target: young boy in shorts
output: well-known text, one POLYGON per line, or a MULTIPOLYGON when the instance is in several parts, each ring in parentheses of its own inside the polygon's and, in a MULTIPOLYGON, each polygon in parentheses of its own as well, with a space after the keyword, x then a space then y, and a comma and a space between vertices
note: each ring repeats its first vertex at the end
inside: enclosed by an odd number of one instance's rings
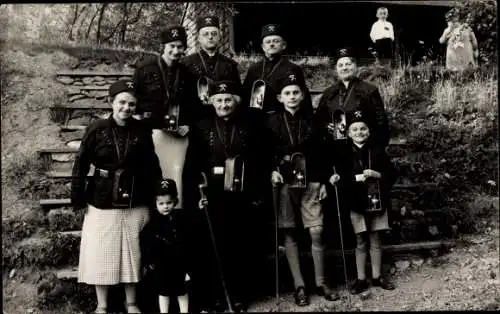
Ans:
POLYGON ((327 196, 325 185, 329 178, 325 176, 322 167, 322 156, 321 151, 318 147, 321 143, 317 132, 313 129, 312 116, 304 106, 304 99, 306 87, 303 77, 292 70, 280 77, 277 81, 277 99, 283 105, 284 110, 273 113, 269 118, 268 123, 272 134, 274 163, 274 170, 271 175, 271 180, 274 187, 275 199, 279 228, 284 237, 285 254, 292 274, 295 288, 295 301, 298 306, 305 306, 309 304, 309 296, 305 288, 304 280, 300 270, 299 253, 297 242, 297 236, 300 227, 308 229, 311 239, 311 249, 314 265, 316 292, 330 302, 339 298, 338 294, 331 291, 325 283, 324 246, 322 237, 323 225, 323 215, 320 201, 327 196), (305 170, 301 178, 305 178, 303 188, 293 186, 294 176, 298 174, 293 172, 291 164, 296 153, 301 153, 305 158, 305 170))
POLYGON ((344 145, 337 150, 340 162, 338 167, 340 178, 339 184, 344 184, 347 189, 345 194, 349 197, 342 202, 347 204, 350 213, 350 217, 356 238, 356 248, 355 253, 356 259, 357 279, 351 289, 351 294, 358 294, 368 289, 369 287, 365 272, 368 249, 367 244, 369 238, 369 249, 372 272, 372 285, 381 287, 387 290, 395 289, 394 285, 381 275, 382 254, 380 232, 389 229, 388 214, 387 210, 390 203, 389 195, 390 189, 397 177, 397 172, 384 149, 380 148, 371 141, 370 130, 373 123, 360 109, 347 114, 346 121, 348 138, 344 145))

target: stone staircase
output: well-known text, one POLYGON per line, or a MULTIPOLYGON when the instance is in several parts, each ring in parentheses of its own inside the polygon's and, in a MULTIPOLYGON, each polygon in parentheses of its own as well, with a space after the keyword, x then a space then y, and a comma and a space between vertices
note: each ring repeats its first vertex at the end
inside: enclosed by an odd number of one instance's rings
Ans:
MULTIPOLYGON (((39 155, 43 162, 46 180, 64 185, 69 192, 72 165, 83 134, 91 120, 104 116, 112 109, 106 102, 108 86, 117 80, 131 77, 132 72, 103 72, 74 70, 58 72, 55 79, 68 89, 67 102, 52 107, 53 117, 60 125, 60 135, 66 142, 65 146, 40 150, 39 155)), ((435 207, 427 202, 432 194, 439 199, 439 186, 433 182, 413 182, 411 176, 403 176, 392 189, 392 232, 388 232, 384 250, 387 254, 385 268, 390 267, 398 256, 426 252, 436 252, 454 245, 453 236, 455 231, 452 223, 446 215, 446 209, 435 207)), ((70 247, 72 257, 67 260, 77 261, 79 242, 84 213, 75 213, 71 208, 69 193, 56 198, 39 199, 39 205, 46 215, 49 223, 49 229, 62 244, 70 247)), ((391 139, 388 151, 394 162, 401 168, 413 166, 399 162, 402 157, 413 153, 411 144, 403 138, 391 139)), ((53 269, 58 279, 75 283, 77 264, 65 264, 53 269)), ((330 248, 327 252, 328 257, 337 260, 341 255, 339 248, 330 248)), ((286 270, 286 262, 281 251, 280 263, 286 270)), ((312 90, 312 96, 318 98, 322 91, 312 90)), ((350 249, 345 252, 352 258, 354 251, 350 249)), ((342 266, 337 263, 332 269, 334 270, 342 266)), ((267 258, 272 261, 273 256, 267 258)))

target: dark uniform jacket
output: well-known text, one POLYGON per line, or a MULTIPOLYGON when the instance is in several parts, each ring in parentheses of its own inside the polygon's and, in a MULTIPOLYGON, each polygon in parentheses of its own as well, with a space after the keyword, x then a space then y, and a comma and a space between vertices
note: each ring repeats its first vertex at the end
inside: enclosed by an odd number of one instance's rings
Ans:
MULTIPOLYGON (((227 121, 221 118, 217 117, 215 113, 198 123, 190 133, 188 150, 186 154, 185 173, 188 172, 191 179, 195 178, 199 181, 201 172, 205 172, 209 180, 209 187, 219 191, 223 191, 223 181, 224 175, 212 175, 213 167, 224 167, 226 158, 238 155, 244 159, 245 167, 244 194, 257 200, 262 193, 262 184, 268 182, 271 164, 268 133, 248 115, 245 108, 236 113, 227 121)), ((199 194, 195 191, 196 199, 199 200, 199 194)), ((186 195, 186 197, 193 198, 194 195, 186 195)))
POLYGON ((346 90, 345 85, 340 81, 325 90, 320 100, 315 113, 315 123, 326 132, 327 125, 332 121, 333 114, 339 109, 347 113, 359 110, 364 111, 370 122, 371 136, 376 144, 382 147, 387 147, 390 137, 390 131, 387 116, 381 96, 376 86, 356 78, 349 85, 349 89, 346 90))
MULTIPOLYGON (((346 140, 339 140, 335 141, 335 151, 336 157, 329 160, 336 160, 338 173, 341 177, 339 182, 343 192, 340 197, 344 195, 349 197, 341 202, 346 204, 346 209, 360 213, 365 213, 368 207, 367 202, 367 188, 365 182, 357 182, 355 178, 355 174, 360 174, 366 169, 370 169, 381 173, 381 177, 379 180, 380 191, 383 211, 390 209, 390 189, 395 182, 398 176, 397 170, 392 163, 384 148, 382 148, 372 142, 368 142, 360 148, 355 145, 350 138, 346 140)), ((372 178, 369 180, 376 180, 372 178)))
POLYGON ((190 73, 198 80, 200 77, 205 76, 214 81, 228 80, 241 83, 240 74, 238 68, 238 64, 230 58, 218 52, 214 56, 210 56, 204 51, 200 49, 200 51, 192 54, 184 58, 182 61, 187 67, 190 73))
POLYGON ((150 122, 151 128, 162 128, 164 117, 172 106, 178 105, 180 109, 179 117, 179 125, 191 125, 197 120, 200 113, 199 103, 197 100, 196 86, 192 84, 193 79, 186 66, 181 63, 176 63, 170 68, 160 55, 147 58, 138 64, 134 74, 134 80, 137 88, 138 104, 137 113, 151 113, 151 118, 146 117, 145 120, 150 122), (167 89, 169 94, 167 97, 167 89))
POLYGON ((186 213, 181 209, 174 209, 167 215, 162 215, 155 211, 151 220, 141 232, 141 253, 143 267, 152 271, 152 276, 157 277, 157 289, 164 292, 168 292, 179 295, 183 294, 185 278, 186 273, 191 273, 193 260, 193 233, 186 213))
POLYGON ((161 179, 161 170, 158 159, 155 153, 151 135, 151 129, 146 126, 144 122, 131 118, 125 126, 118 126, 111 116, 107 119, 100 119, 90 124, 82 140, 80 148, 75 160, 72 173, 71 197, 73 205, 78 208, 84 207, 87 203, 101 209, 112 208, 113 182, 115 170, 124 169, 134 176, 134 187, 132 195, 132 206, 151 205, 152 199, 153 183, 161 179), (91 163, 97 168, 109 171, 108 177, 96 176, 90 177, 86 185, 87 177, 91 163), (117 153, 117 146, 120 153, 117 153))
MULTIPOLYGON (((282 104, 276 98, 278 91, 276 86, 277 84, 277 79, 290 72, 299 73, 302 77, 297 78, 299 82, 304 81, 304 75, 302 69, 297 65, 293 63, 285 56, 279 56, 271 60, 270 60, 265 57, 260 61, 252 64, 249 68, 243 83, 243 102, 249 106, 253 84, 257 80, 263 80, 266 82, 266 86, 264 98, 264 104, 263 111, 266 112, 283 111, 284 109, 282 104)), ((304 107, 308 113, 312 114, 313 110, 311 96, 308 89, 306 88, 303 104, 304 107)))
POLYGON ((308 182, 318 182, 325 183, 328 179, 325 174, 327 173, 324 168, 325 164, 323 150, 323 145, 320 135, 313 125, 312 117, 304 112, 302 108, 293 115, 286 110, 273 113, 268 119, 268 125, 272 134, 273 170, 277 170, 283 162, 284 155, 291 156, 293 153, 300 152, 304 154, 306 161, 306 178, 308 182), (287 126, 287 121, 290 131, 289 133, 287 126))

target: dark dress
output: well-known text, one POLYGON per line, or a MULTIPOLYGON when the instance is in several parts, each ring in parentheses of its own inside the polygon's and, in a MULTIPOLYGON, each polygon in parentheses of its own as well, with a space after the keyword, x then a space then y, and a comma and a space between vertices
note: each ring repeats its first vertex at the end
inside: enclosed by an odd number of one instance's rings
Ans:
POLYGON ((364 111, 369 120, 371 135, 375 144, 381 147, 386 147, 390 139, 390 130, 387 116, 381 96, 376 86, 356 78, 349 84, 349 89, 346 89, 344 84, 340 81, 334 84, 325 90, 319 102, 318 107, 315 113, 315 121, 320 129, 326 130, 328 123, 332 122, 333 117, 337 110, 341 110, 346 113, 358 110, 364 111))
POLYGON ((165 296, 179 296, 187 293, 187 285, 185 280, 186 274, 191 273, 192 255, 192 236, 190 227, 185 214, 182 209, 175 209, 165 216, 155 212, 152 216, 150 223, 145 227, 141 234, 141 244, 143 267, 145 267, 150 280, 153 282, 155 291, 160 295, 165 296))
MULTIPOLYGON (((251 94, 253 85, 256 80, 264 80, 266 83, 266 88, 264 98, 264 104, 263 111, 266 112, 283 111, 284 109, 282 104, 277 100, 276 96, 279 91, 277 89, 277 79, 290 72, 297 73, 303 77, 296 78, 299 82, 304 81, 304 75, 302 69, 297 65, 293 63, 285 56, 280 56, 270 60, 265 57, 260 61, 252 64, 249 68, 243 83, 243 102, 248 106, 250 102, 251 94)), ((312 114, 313 110, 311 96, 308 89, 306 88, 304 101, 303 102, 303 107, 306 112, 312 114)))
MULTIPOLYGON (((213 230, 217 249, 230 295, 234 301, 244 301, 246 296, 245 289, 253 278, 252 273, 256 268, 255 259, 257 251, 273 240, 265 238, 266 219, 269 223, 268 215, 259 204, 264 198, 265 193, 270 190, 270 159, 268 155, 269 150, 266 141, 269 137, 262 128, 256 127, 251 119, 244 112, 240 111, 227 121, 217 117, 214 113, 209 117, 199 122, 190 134, 189 143, 184 174, 185 190, 194 207, 200 198, 198 186, 201 180, 200 173, 205 172, 208 180, 208 213, 213 230), (245 161, 244 189, 242 192, 234 192, 224 191, 224 175, 218 175, 213 173, 214 167, 224 167, 225 159, 238 155, 245 161)), ((224 300, 219 271, 217 267, 206 218, 201 210, 199 223, 197 227, 199 244, 197 251, 201 254, 199 261, 203 260, 203 264, 198 264, 198 269, 201 273, 200 288, 208 299, 203 302, 208 306, 216 300, 224 300)))

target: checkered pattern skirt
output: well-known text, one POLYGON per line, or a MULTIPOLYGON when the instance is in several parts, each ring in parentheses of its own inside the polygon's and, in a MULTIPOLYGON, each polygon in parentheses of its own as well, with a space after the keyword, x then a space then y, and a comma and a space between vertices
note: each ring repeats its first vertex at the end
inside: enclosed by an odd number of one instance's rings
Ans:
POLYGON ((82 230, 78 272, 78 282, 96 285, 113 285, 121 283, 135 283, 140 280, 141 270, 141 259, 139 239, 139 234, 149 219, 149 210, 146 206, 127 209, 100 209, 88 204, 88 210, 85 215, 82 230))

